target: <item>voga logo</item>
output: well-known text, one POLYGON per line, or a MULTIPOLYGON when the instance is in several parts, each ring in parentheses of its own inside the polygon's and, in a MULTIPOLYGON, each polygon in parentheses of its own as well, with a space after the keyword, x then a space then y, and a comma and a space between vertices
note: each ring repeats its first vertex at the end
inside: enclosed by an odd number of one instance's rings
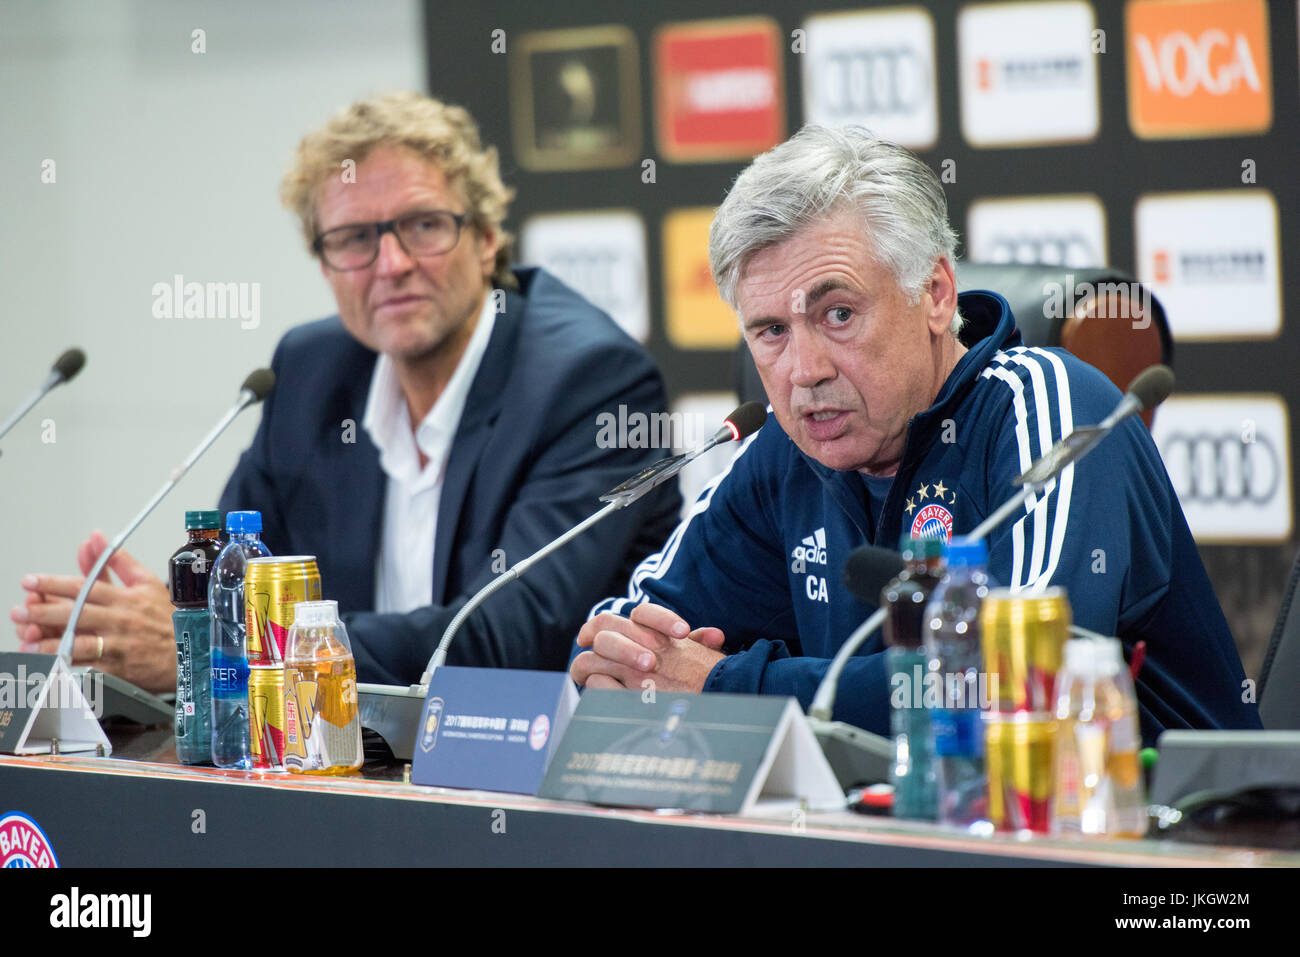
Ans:
POLYGON ((73 886, 69 894, 56 894, 51 899, 50 926, 56 928, 130 928, 134 937, 148 937, 151 931, 151 894, 82 894, 77 886, 73 886))
POLYGON ((238 318, 242 329, 256 329, 260 324, 260 283, 237 282, 185 282, 182 274, 175 274, 172 283, 156 282, 150 291, 153 297, 152 315, 156 318, 219 319, 238 318))
POLYGON ((1176 97, 1187 98, 1193 95, 1199 87, 1213 95, 1222 95, 1232 92, 1243 84, 1255 92, 1261 92, 1262 86, 1249 41, 1241 32, 1231 38, 1220 29, 1212 28, 1205 31, 1196 39, 1181 30, 1163 35, 1156 44, 1147 35, 1135 35, 1134 45, 1145 81, 1150 89, 1157 92, 1166 89, 1176 97))

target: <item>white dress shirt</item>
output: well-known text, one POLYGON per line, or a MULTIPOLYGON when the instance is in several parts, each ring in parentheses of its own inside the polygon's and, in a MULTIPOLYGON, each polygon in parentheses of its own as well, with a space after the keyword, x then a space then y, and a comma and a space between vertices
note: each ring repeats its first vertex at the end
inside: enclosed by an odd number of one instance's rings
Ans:
POLYGON ((399 385, 392 360, 381 353, 373 373, 362 425, 380 451, 380 465, 387 476, 382 533, 375 580, 375 610, 379 612, 406 612, 431 604, 436 524, 448 457, 473 382, 489 342, 496 317, 491 295, 487 297, 468 345, 448 383, 434 405, 413 433, 406 400, 399 385), (422 470, 419 463, 420 450, 428 460, 422 470))

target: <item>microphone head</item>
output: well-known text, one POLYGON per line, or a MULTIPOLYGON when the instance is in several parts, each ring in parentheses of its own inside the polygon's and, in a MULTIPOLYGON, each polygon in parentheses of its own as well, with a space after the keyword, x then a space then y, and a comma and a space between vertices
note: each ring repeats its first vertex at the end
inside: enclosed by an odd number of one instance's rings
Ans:
POLYGON ((762 427, 767 417, 766 408, 760 403, 752 401, 743 404, 732 412, 724 421, 733 433, 733 441, 744 439, 762 427))
POLYGON ((67 382, 76 376, 84 366, 86 359, 85 353, 80 348, 70 348, 61 354, 56 360, 52 367, 53 371, 58 374, 60 382, 67 382))
POLYGON ((248 375, 241 387, 241 392, 246 391, 252 393, 255 402, 259 402, 265 399, 275 385, 275 374, 270 368, 261 368, 254 371, 248 375))
POLYGON ((853 596, 866 603, 876 606, 880 600, 880 595, 886 585, 904 569, 904 561, 899 553, 879 546, 865 545, 857 548, 850 553, 844 569, 844 584, 853 596))
POLYGON ((1142 410, 1150 410, 1165 400, 1173 391, 1175 384, 1174 374, 1168 366, 1161 364, 1156 364, 1145 369, 1134 378, 1127 391, 1140 401, 1142 410))

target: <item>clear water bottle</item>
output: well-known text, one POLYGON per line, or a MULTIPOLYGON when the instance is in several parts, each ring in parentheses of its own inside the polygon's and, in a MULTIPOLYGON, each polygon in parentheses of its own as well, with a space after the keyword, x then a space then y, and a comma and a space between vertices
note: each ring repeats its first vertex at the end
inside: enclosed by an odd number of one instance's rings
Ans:
POLYGON ((933 701, 926 699, 926 690, 934 683, 927 676, 928 657, 923 646, 924 614, 931 594, 942 578, 946 542, 941 539, 904 538, 899 546, 907 568, 881 591, 881 607, 888 609, 884 624, 885 657, 891 692, 891 733, 895 747, 895 760, 891 770, 891 783, 894 787, 893 816, 900 818, 934 820, 936 816, 937 779, 930 749, 930 719, 933 701))
POLYGON ((227 514, 226 524, 228 543, 216 558, 209 581, 208 598, 211 638, 211 750, 213 763, 220 768, 252 768, 249 744, 248 686, 249 666, 246 650, 244 595, 245 566, 249 558, 270 556, 270 550, 259 540, 263 522, 259 511, 233 511, 227 514))
POLYGON ((1139 754, 1140 744, 1136 699, 1118 638, 1072 639, 1065 643, 1065 666, 1058 678, 1056 710, 1057 727, 1052 818, 1052 833, 1118 837, 1141 837, 1145 834, 1147 820, 1139 754))
POLYGON ((990 708, 988 678, 979 674, 982 662, 980 612, 991 585, 987 570, 987 549, 983 540, 954 539, 948 547, 946 574, 932 594, 925 613, 924 641, 930 668, 942 681, 941 703, 931 714, 934 759, 938 777, 938 821, 964 827, 989 818, 981 710, 990 708))

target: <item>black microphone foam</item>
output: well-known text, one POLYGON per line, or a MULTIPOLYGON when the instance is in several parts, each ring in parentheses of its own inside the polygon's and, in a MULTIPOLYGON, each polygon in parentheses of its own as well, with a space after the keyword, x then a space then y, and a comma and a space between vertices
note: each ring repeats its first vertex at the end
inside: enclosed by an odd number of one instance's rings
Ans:
POLYGON ((79 373, 85 364, 86 358, 85 354, 80 348, 70 348, 61 354, 52 366, 52 370, 58 374, 61 382, 68 382, 79 373))
POLYGON ((256 402, 263 401, 273 388, 275 384, 275 374, 270 368, 262 368, 253 371, 247 377, 241 387, 241 392, 246 390, 252 393, 256 402))
POLYGON ((767 416, 766 408, 760 403, 752 401, 743 404, 732 412, 724 421, 732 426, 735 433, 735 440, 741 440, 758 430, 765 423, 767 416))
POLYGON ((844 584, 855 597, 868 604, 877 605, 880 600, 880 595, 885 586, 904 569, 905 563, 899 553, 879 546, 865 545, 857 548, 850 553, 844 569, 844 584))
POLYGON ((1145 369, 1134 378, 1127 391, 1141 402, 1143 411, 1153 408, 1165 400, 1174 391, 1175 381, 1174 374, 1168 366, 1158 363, 1145 369))

